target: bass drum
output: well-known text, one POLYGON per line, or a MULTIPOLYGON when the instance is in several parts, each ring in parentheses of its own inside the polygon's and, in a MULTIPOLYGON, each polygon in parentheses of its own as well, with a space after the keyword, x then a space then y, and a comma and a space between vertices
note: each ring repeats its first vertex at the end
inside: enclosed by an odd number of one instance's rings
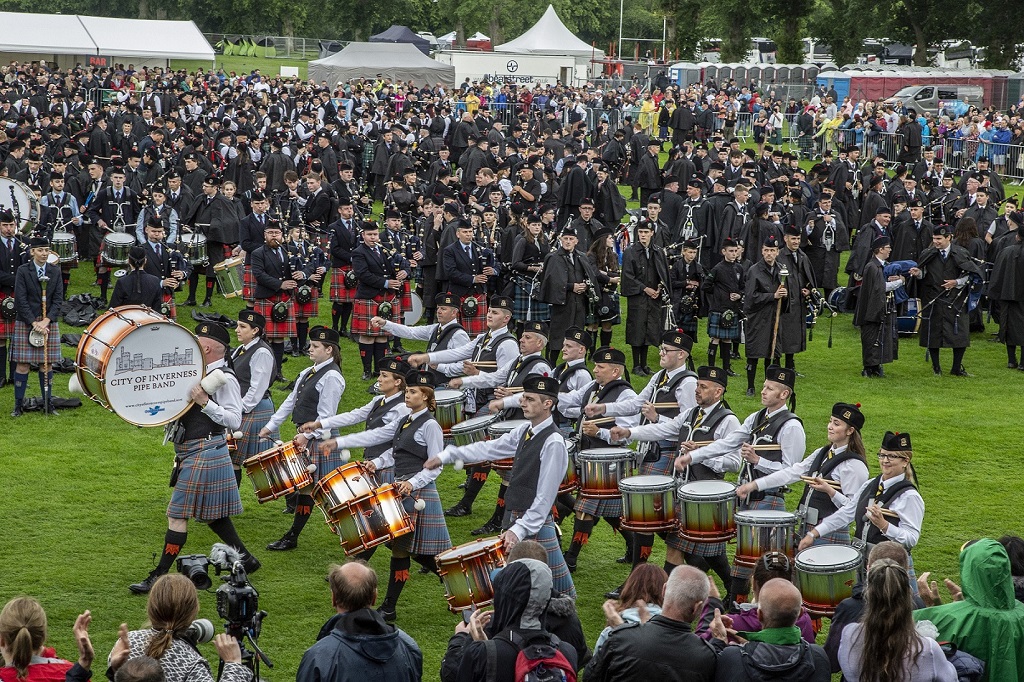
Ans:
POLYGON ((411 295, 411 306, 409 310, 404 311, 403 316, 403 323, 407 326, 413 326, 417 324, 422 317, 424 310, 423 302, 421 296, 414 292, 411 295))
POLYGON ((848 297, 848 291, 847 287, 839 286, 830 293, 828 299, 828 303, 830 307, 837 311, 845 311, 848 297))
POLYGON ((205 358, 198 340, 190 331, 144 306, 132 305, 112 309, 97 318, 83 333, 75 356, 76 381, 87 396, 131 424, 142 427, 159 426, 181 417, 192 405, 191 390, 206 374, 205 358))
POLYGON ((34 229, 38 221, 38 217, 40 212, 39 203, 33 191, 25 184, 9 178, 0 178, 0 210, 10 210, 14 213, 19 232, 26 235, 30 234, 34 229))

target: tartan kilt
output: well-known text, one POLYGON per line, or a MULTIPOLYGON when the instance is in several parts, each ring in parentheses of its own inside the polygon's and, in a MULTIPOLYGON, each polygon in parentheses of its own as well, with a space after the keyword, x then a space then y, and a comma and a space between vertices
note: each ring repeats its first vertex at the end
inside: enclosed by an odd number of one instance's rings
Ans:
MULTIPOLYGON (((412 289, 410 280, 406 279, 402 285, 402 291, 400 299, 401 301, 401 309, 404 311, 412 309, 412 289)), ((397 320, 400 324, 402 322, 401 318, 397 320)))
MULTIPOLYGON (((849 529, 845 528, 837 530, 815 539, 811 546, 826 545, 851 545, 849 529)), ((804 531, 794 538, 797 543, 807 533, 804 531)))
MULTIPOLYGON (((553 589, 561 596, 566 596, 575 599, 576 593, 572 578, 564 559, 554 522, 550 513, 535 537, 529 538, 538 542, 547 552, 547 564, 551 568, 553 583, 553 589)), ((523 514, 519 512, 507 512, 502 525, 503 530, 510 528, 523 514)))
MULTIPOLYGON (((10 362, 14 363, 35 364, 41 365, 44 361, 44 347, 36 348, 30 344, 28 338, 31 326, 19 320, 15 320, 14 324, 10 356, 10 362)), ((47 359, 51 365, 62 357, 61 350, 59 324, 55 321, 51 321, 49 328, 49 332, 45 346, 47 359)))
MULTIPOLYGON (((766 494, 764 499, 755 501, 751 503, 745 503, 741 500, 737 506, 737 511, 759 510, 782 511, 786 511, 784 498, 781 496, 766 494)), ((752 577, 753 573, 753 568, 733 563, 733 577, 743 579, 748 579, 752 577)))
POLYGON ((546 321, 550 319, 550 306, 546 303, 532 299, 526 287, 516 285, 514 295, 514 302, 513 319, 520 322, 528 319, 540 321, 546 321))
POLYGON ((319 303, 320 291, 315 287, 311 287, 311 300, 307 303, 301 303, 296 299, 294 299, 295 317, 298 319, 309 320, 319 315, 319 303))
MULTIPOLYGON (((335 448, 326 456, 321 455, 319 447, 322 441, 318 439, 314 439, 308 442, 306 450, 310 457, 311 462, 316 466, 316 471, 314 475, 314 483, 319 481, 324 477, 345 463, 342 458, 341 449, 335 448)), ((337 438, 337 430, 332 430, 332 437, 337 438)))
POLYGON ((175 453, 179 463, 179 473, 166 513, 169 518, 180 519, 195 519, 201 521, 212 521, 239 514, 243 511, 224 435, 220 434, 206 439, 198 439, 175 445, 175 453))
POLYGON ((622 502, 621 497, 612 499, 591 499, 585 498, 581 495, 578 499, 574 508, 575 513, 586 514, 596 518, 601 517, 619 519, 622 515, 622 502))
MULTIPOLYGON (((373 328, 370 323, 371 318, 377 315, 377 305, 386 299, 381 295, 370 299, 355 299, 353 303, 353 309, 351 325, 351 334, 372 337, 382 341, 387 340, 391 335, 381 329, 373 328)), ((400 309, 400 298, 393 300, 394 312, 392 319, 401 320, 400 309)))
POLYGON ((740 341, 741 326, 739 323, 738 315, 734 325, 730 328, 725 328, 721 326, 722 313, 718 312, 710 312, 708 316, 707 331, 709 337, 729 341, 740 341))
POLYGON ((260 430, 269 422, 275 412, 273 401, 269 398, 264 398, 255 406, 251 412, 243 414, 241 424, 239 429, 243 435, 237 442, 237 449, 232 455, 232 464, 239 467, 244 460, 261 452, 271 446, 274 440, 279 439, 279 433, 275 430, 269 439, 260 439, 258 435, 260 430), (261 444, 268 446, 261 448, 261 444))
POLYGON ((176 321, 176 303, 174 299, 174 293, 165 289, 162 295, 162 301, 168 305, 168 310, 167 317, 176 321))
POLYGON ((243 270, 243 288, 242 293, 243 299, 251 305, 255 300, 254 294, 257 283, 253 274, 251 265, 244 265, 243 270))
MULTIPOLYGON (((15 319, 8 320, 0 316, 0 339, 11 339, 15 330, 15 319)), ((13 298, 13 294, 8 294, 0 291, 0 300, 3 300, 7 298, 13 298)))
POLYGON ((263 333, 266 341, 283 341, 296 335, 296 319, 294 302, 284 294, 279 293, 267 299, 255 299, 255 310, 266 318, 266 328, 263 333), (282 322, 275 322, 272 318, 272 311, 274 304, 283 300, 288 302, 288 318, 282 322))
POLYGON ((385 485, 394 483, 395 481, 394 467, 390 466, 381 469, 377 469, 374 474, 379 485, 385 485))
POLYGON ((350 303, 355 301, 356 293, 356 288, 347 288, 345 285, 345 274, 352 270, 351 266, 342 266, 339 268, 332 268, 331 273, 330 301, 337 303, 350 303))
POLYGON ((452 546, 441 503, 434 482, 411 493, 410 497, 413 501, 423 499, 426 505, 423 510, 409 512, 414 528, 414 532, 402 536, 393 541, 392 549, 404 550, 413 555, 421 555, 434 556, 451 548, 452 546))
MULTIPOLYGON (((463 326, 470 338, 474 338, 486 331, 486 320, 488 307, 483 296, 477 296, 478 304, 475 314, 471 317, 467 316, 460 306, 459 316, 461 325, 463 326)), ((465 296, 460 300, 463 302, 470 296, 465 296)))
POLYGON ((651 462, 644 462, 640 465, 638 475, 651 475, 674 476, 674 463, 676 448, 676 443, 667 444, 664 440, 658 443, 661 447, 661 455, 658 460, 651 462))

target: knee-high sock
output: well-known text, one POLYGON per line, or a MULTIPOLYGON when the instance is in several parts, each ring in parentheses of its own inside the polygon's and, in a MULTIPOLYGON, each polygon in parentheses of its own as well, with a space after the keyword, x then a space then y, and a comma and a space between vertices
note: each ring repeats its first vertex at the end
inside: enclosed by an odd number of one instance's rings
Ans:
MULTIPOLYGON (((6 344, 4 345, 0 345, 0 380, 6 381, 8 377, 8 348, 6 344)), ((11 373, 11 378, 13 381, 13 370, 11 373)))
POLYGON ((750 587, 750 583, 749 579, 731 577, 729 592, 736 603, 746 603, 748 600, 748 596, 750 587))
POLYGON ((207 276, 205 280, 206 287, 206 291, 205 295, 204 302, 210 302, 212 298, 213 289, 216 282, 215 277, 207 276))
MULTIPOLYGON (((1011 345, 1006 345, 1008 362, 1013 364, 1017 364, 1017 357, 1016 353, 1017 349, 1017 346, 1011 345)), ((6 355, 6 349, 0 349, 0 354, 6 355)))
POLYGON ((939 371, 940 367, 939 348, 929 348, 928 350, 931 361, 932 362, 933 370, 939 371))
POLYGON ((606 346, 610 346, 612 339, 613 331, 611 330, 606 331, 602 329, 600 332, 600 344, 602 347, 606 346))
POLYGON ((495 509, 489 521, 489 523, 500 525, 504 517, 505 511, 505 497, 508 487, 505 483, 502 483, 499 488, 498 495, 496 502, 495 509))
POLYGON ((339 324, 341 313, 341 304, 336 302, 332 304, 332 310, 331 314, 332 318, 332 329, 338 332, 339 328, 339 324))
POLYGON ((306 321, 296 323, 296 330, 297 350, 301 353, 305 347, 308 336, 309 324, 308 320, 306 321))
POLYGON ((663 565, 664 570, 667 574, 671 574, 672 570, 678 565, 666 560, 663 565))
POLYGON ((715 366, 717 351, 718 353, 718 344, 713 343, 709 343, 707 354, 708 366, 715 366))
POLYGON ((244 556, 249 552, 239 537, 230 517, 225 517, 208 523, 209 528, 226 544, 241 552, 244 556))
POLYGON ((196 291, 198 286, 199 276, 198 268, 190 274, 188 281, 189 286, 188 293, 188 301, 194 301, 196 297, 196 291))
POLYGON ((384 359, 387 355, 388 345, 387 341, 382 343, 375 343, 373 347, 374 372, 379 372, 382 367, 384 359))
POLYGON ((722 582, 723 586, 727 587, 730 583, 731 573, 727 556, 723 553, 718 555, 704 558, 706 562, 714 572, 718 575, 722 582))
POLYGON ((795 369, 795 354, 785 354, 785 367, 791 369, 795 369))
POLYGON ((313 504, 313 496, 301 494, 297 496, 293 518, 293 523, 288 533, 291 537, 296 538, 302 531, 309 519, 312 512, 313 504))
POLYGON ((595 519, 581 519, 577 517, 574 522, 573 533, 572 539, 569 547, 565 554, 577 557, 583 545, 587 544, 596 521, 595 519))
POLYGON ((46 405, 48 406, 50 398, 52 394, 53 378, 53 374, 52 370, 49 372, 38 371, 38 377, 40 386, 41 394, 46 405))
POLYGON ((748 390, 753 390, 757 371, 758 359, 754 358, 748 358, 746 368, 748 390))
POLYGON ((105 301, 107 298, 107 294, 111 276, 109 268, 106 272, 98 274, 98 280, 101 296, 105 301))
POLYGON ((684 559, 688 565, 692 566, 703 572, 707 572, 710 568, 707 562, 704 558, 695 554, 684 554, 684 559))
POLYGON ((559 493, 556 499, 555 509, 559 522, 571 515, 576 501, 572 494, 568 493, 559 493))
POLYGON ((429 570, 434 573, 438 573, 437 563, 436 562, 435 557, 428 555, 414 555, 413 558, 420 564, 429 570))
POLYGON ((276 374, 282 374, 284 354, 284 341, 271 341, 270 344, 275 360, 276 370, 276 374))
POLYGON ((468 508, 471 508, 480 491, 486 482, 490 469, 489 465, 479 465, 466 468, 472 472, 468 474, 465 489, 460 504, 468 508))
POLYGON ((167 573, 186 542, 187 538, 187 532, 180 532, 167 530, 165 537, 165 544, 156 572, 161 575, 167 573))
POLYGON ((966 348, 953 348, 953 363, 952 365, 953 371, 963 371, 962 362, 966 348))
POLYGON ((648 364, 648 345, 642 345, 640 352, 640 359, 643 367, 647 368, 648 364))
POLYGON ((410 557, 404 557, 400 558, 392 557, 390 564, 390 574, 385 599, 382 605, 386 605, 392 608, 394 608, 409 578, 409 570, 411 565, 411 561, 410 557))
POLYGON ((369 374, 372 370, 373 356, 375 344, 370 344, 359 342, 358 344, 360 357, 364 372, 369 374))
POLYGON ((236 484, 240 489, 242 478, 242 472, 240 468, 238 469, 234 469, 234 473, 236 484))
POLYGON ((353 304, 349 302, 341 304, 340 321, 339 329, 343 331, 347 330, 349 322, 353 309, 353 304))
POLYGON ((602 517, 612 528, 615 531, 621 534, 626 545, 625 552, 625 556, 632 557, 634 534, 630 531, 621 529, 621 519, 618 517, 602 517))
POLYGON ((633 359, 633 368, 634 372, 643 367, 642 350, 642 346, 631 346, 633 359))
POLYGON ((721 356, 723 364, 723 367, 728 373, 731 369, 731 350, 732 344, 729 342, 720 342, 721 350, 721 356))
POLYGON ((654 534, 635 533, 633 540, 632 565, 634 567, 642 563, 646 563, 650 556, 653 547, 654 539, 654 534))
POLYGON ((27 388, 28 373, 20 373, 14 372, 12 374, 14 381, 15 404, 20 407, 23 403, 27 388))

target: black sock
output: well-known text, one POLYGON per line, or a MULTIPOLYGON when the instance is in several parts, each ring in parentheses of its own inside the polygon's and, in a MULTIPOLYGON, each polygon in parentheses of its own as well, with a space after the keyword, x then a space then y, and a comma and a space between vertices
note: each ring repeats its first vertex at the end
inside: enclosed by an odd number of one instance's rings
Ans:
POLYGON ((574 522, 573 533, 572 539, 569 547, 565 554, 573 557, 577 557, 581 549, 588 541, 596 521, 595 519, 581 519, 577 517, 574 522))
POLYGON ((934 371, 941 371, 940 365, 939 348, 929 348, 928 350, 934 371))
POLYGON ((610 346, 612 340, 613 330, 607 330, 602 329, 600 332, 600 344, 602 347, 606 346, 610 346))
POLYGON ((625 556, 632 557, 634 533, 633 532, 621 529, 621 517, 602 517, 612 528, 615 531, 620 532, 626 545, 625 550, 625 556))
POLYGON ((210 302, 212 297, 213 290, 215 282, 215 278, 207 277, 205 281, 206 287, 206 292, 204 302, 210 302))
POLYGON ((189 288, 188 299, 190 301, 194 301, 196 297, 196 292, 198 285, 199 275, 198 270, 193 270, 188 279, 189 288))
POLYGON ((377 548, 381 545, 377 545, 356 554, 355 558, 362 561, 369 562, 372 557, 375 553, 377 548))
MULTIPOLYGON (((1017 354, 1016 356, 1017 346, 1007 345, 1007 354, 1008 362, 1013 364, 1017 364, 1017 354)), ((0 352, 0 358, 6 357, 6 349, 2 349, 0 352)))
POLYGON ((240 488, 242 479, 242 473, 241 469, 234 469, 234 474, 236 482, 236 486, 240 488))
POLYGON ((292 538, 297 538, 308 521, 312 512, 313 506, 313 498, 308 495, 299 494, 296 499, 295 512, 293 516, 293 523, 288 533, 292 538))
POLYGON ((634 373, 639 369, 643 367, 643 363, 641 359, 641 346, 631 346, 633 359, 633 369, 634 373))
POLYGON ((308 338, 309 322, 308 321, 296 322, 296 328, 297 340, 298 344, 295 349, 301 353, 305 347, 308 338))
POLYGON ((165 537, 165 544, 161 558, 156 570, 157 574, 162 575, 168 572, 185 544, 187 539, 187 532, 180 532, 167 530, 165 537))
POLYGON ((488 523, 497 525, 501 525, 504 518, 505 510, 505 497, 508 487, 505 483, 502 483, 499 488, 498 495, 496 502, 495 509, 488 523))
POLYGON ((795 354, 785 354, 785 367, 791 369, 795 369, 795 354))
POLYGON ((724 342, 720 341, 721 350, 720 354, 722 359, 723 369, 728 373, 731 369, 731 350, 732 344, 728 342, 724 342))
POLYGON ((644 345, 640 347, 640 357, 641 363, 644 368, 648 367, 648 345, 644 345))
POLYGON ((693 554, 684 554, 684 559, 687 564, 700 570, 703 572, 707 572, 710 567, 703 557, 693 554))
POLYGON ((559 351, 552 349, 548 349, 546 354, 546 358, 549 365, 553 367, 557 365, 557 361, 559 353, 559 351))
POLYGON ((486 482, 490 469, 490 465, 478 465, 468 468, 466 484, 460 504, 470 509, 483 486, 486 482))
POLYGON ((735 601, 741 603, 746 603, 750 588, 750 583, 748 579, 742 578, 731 577, 729 591, 735 601))
POLYGON ((429 555, 424 555, 420 554, 413 557, 417 562, 434 573, 438 573, 438 569, 436 561, 434 557, 429 555))
POLYGON ((571 515, 576 501, 575 497, 569 493, 559 493, 556 499, 555 510, 559 521, 563 520, 571 515))
POLYGON ((38 371, 38 376, 41 392, 41 396, 46 404, 52 395, 53 377, 53 372, 46 373, 42 371, 38 371), (49 385, 49 390, 46 389, 49 385))
POLYGON ((383 361, 387 354, 388 346, 387 342, 375 343, 373 347, 374 373, 378 372, 382 369, 383 361))
POLYGON ((953 371, 963 371, 962 362, 965 352, 966 348, 953 348, 953 371))
POLYGON ((404 587, 409 578, 409 569, 411 565, 411 561, 410 557, 397 558, 393 556, 390 562, 390 575, 385 598, 383 604, 391 608, 395 607, 404 587))
POLYGON ((672 571, 677 565, 666 560, 663 565, 664 570, 667 574, 671 574, 672 571))
POLYGON ((209 528, 226 544, 239 551, 244 555, 248 555, 248 551, 239 537, 230 517, 225 517, 208 523, 209 528))
POLYGON ((107 272, 99 274, 98 278, 101 296, 105 300, 107 300, 107 294, 111 275, 108 268, 107 272))
POLYGON ((632 566, 634 567, 642 563, 646 563, 650 556, 653 547, 654 539, 654 534, 649 534, 635 533, 633 536, 632 566))
POLYGON ((70 283, 70 271, 62 271, 62 281, 64 288, 64 293, 68 292, 70 283))
POLYGON ((353 308, 353 304, 349 302, 341 303, 340 321, 339 328, 342 332, 348 329, 349 320, 351 316, 353 308))
POLYGON ((332 310, 331 314, 332 318, 332 328, 335 332, 339 330, 339 322, 341 315, 341 304, 337 303, 332 303, 332 310))
MULTIPOLYGON (((7 345, 0 346, 0 380, 8 380, 8 349, 7 345)), ((13 380, 13 370, 11 373, 11 377, 13 380)))
POLYGON ((728 587, 731 576, 730 566, 726 554, 723 553, 709 557, 704 557, 706 562, 714 572, 718 575, 722 582, 723 586, 728 587))
POLYGON ((708 362, 708 366, 715 366, 716 361, 716 357, 718 349, 718 344, 709 344, 708 349, 707 356, 708 362))
POLYGON ((369 344, 360 342, 358 343, 361 362, 365 373, 370 373, 372 370, 374 344, 369 344))
POLYGON ((748 390, 753 390, 755 382, 758 360, 754 359, 748 358, 746 368, 748 390))
POLYGON ((282 374, 283 361, 284 355, 284 341, 271 341, 270 344, 275 359, 276 369, 276 374, 278 375, 282 374))

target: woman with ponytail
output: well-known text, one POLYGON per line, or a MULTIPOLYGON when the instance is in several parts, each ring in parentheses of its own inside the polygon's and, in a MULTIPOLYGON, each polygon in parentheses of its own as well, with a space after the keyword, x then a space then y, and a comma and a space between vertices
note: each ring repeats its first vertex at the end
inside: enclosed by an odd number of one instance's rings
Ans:
POLYGON ((156 311, 160 311, 163 298, 163 288, 160 278, 145 271, 146 255, 144 248, 136 246, 129 249, 128 264, 131 269, 129 273, 117 279, 110 301, 110 308, 126 305, 144 305, 156 311))

